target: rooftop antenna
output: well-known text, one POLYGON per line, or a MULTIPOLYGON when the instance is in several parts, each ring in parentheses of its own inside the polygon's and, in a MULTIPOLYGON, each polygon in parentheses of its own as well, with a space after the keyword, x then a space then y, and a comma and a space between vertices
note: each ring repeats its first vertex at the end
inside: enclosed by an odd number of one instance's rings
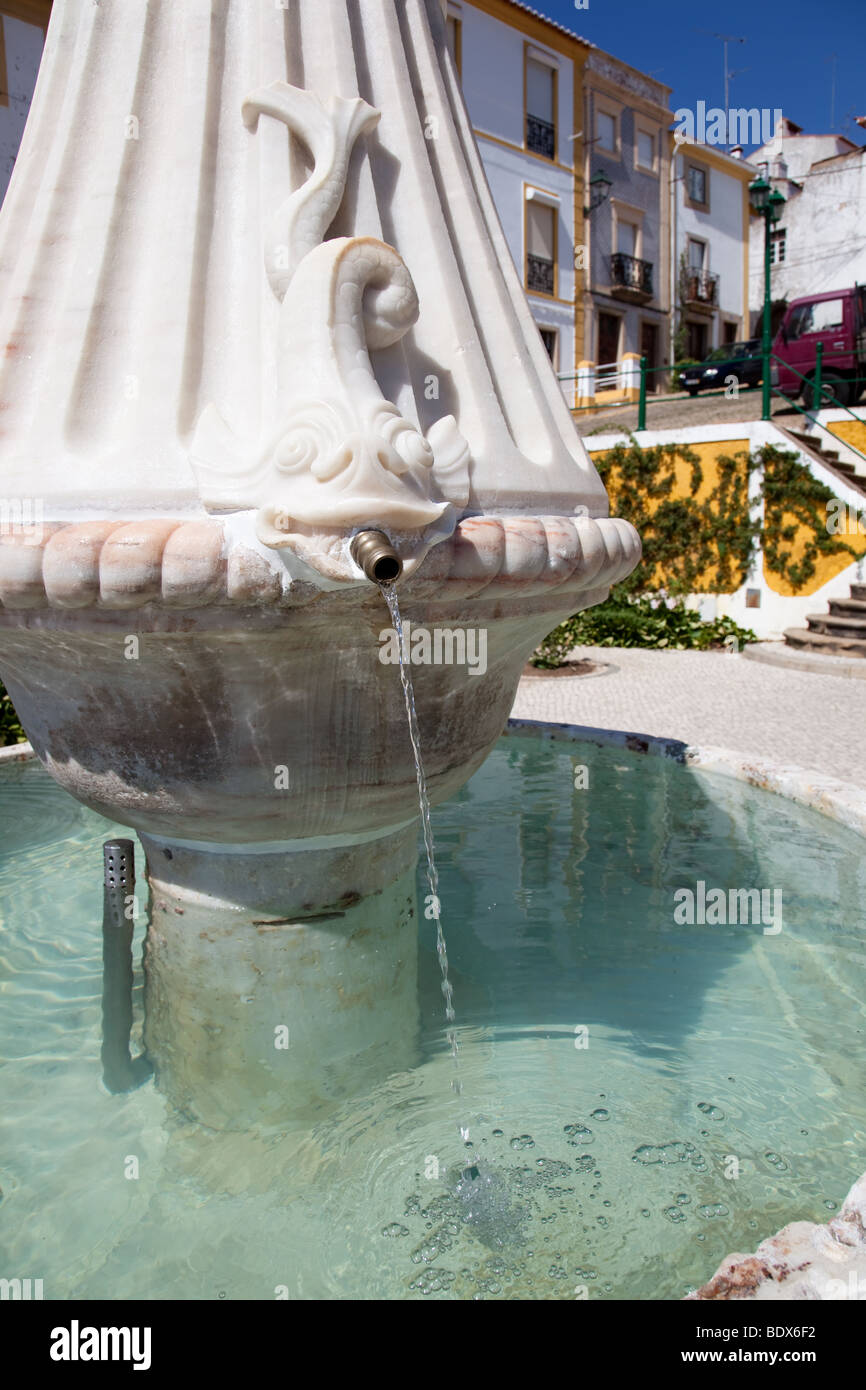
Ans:
POLYGON ((834 131, 835 127, 835 100, 837 55, 834 53, 825 58, 825 62, 831 63, 831 86, 830 109, 830 132, 834 131))
MULTIPOLYGON (((747 38, 740 36, 735 36, 699 29, 694 32, 709 34, 723 42, 724 84, 724 103, 726 130, 726 137, 728 133, 729 99, 729 82, 732 75, 728 67, 728 43, 745 43, 747 38)), ((726 140, 725 149, 729 148, 726 140)))
MULTIPOLYGON (((732 75, 728 67, 728 44, 733 42, 746 43, 745 37, 733 36, 717 33, 712 36, 723 41, 724 87, 724 105, 726 126, 725 131, 726 136, 729 134, 729 83, 732 75)), ((729 143, 726 138, 725 146, 726 152, 729 147, 729 143)))

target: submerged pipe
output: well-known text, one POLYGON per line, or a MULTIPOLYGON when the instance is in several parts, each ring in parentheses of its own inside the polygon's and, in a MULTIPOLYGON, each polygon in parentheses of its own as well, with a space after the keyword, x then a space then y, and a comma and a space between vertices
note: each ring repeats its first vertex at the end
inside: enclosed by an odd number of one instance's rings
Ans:
POLYGON ((102 1003, 103 1037, 101 1053, 104 1085, 111 1094, 123 1094, 139 1086, 150 1077, 153 1068, 144 1053, 134 1058, 130 1055, 130 1036, 133 1018, 132 992, 133 988, 132 945, 135 909, 135 880, 134 841, 115 838, 104 843, 103 955, 103 994, 102 1003))
POLYGON ((403 568, 402 560, 391 544, 386 534, 378 530, 366 530, 357 533, 350 542, 350 551, 352 558, 370 581, 381 585, 392 583, 399 578, 403 568))

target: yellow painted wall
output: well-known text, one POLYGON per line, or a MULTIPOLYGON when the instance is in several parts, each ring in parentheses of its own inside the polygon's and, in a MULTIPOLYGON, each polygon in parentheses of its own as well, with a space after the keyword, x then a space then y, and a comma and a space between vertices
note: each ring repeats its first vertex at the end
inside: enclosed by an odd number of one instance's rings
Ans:
POLYGON ((866 421, 850 419, 829 422, 826 427, 829 431, 842 441, 851 445, 866 454, 866 421))
MULTIPOLYGON (((853 563, 853 558, 847 551, 831 555, 817 555, 814 560, 815 570, 814 576, 799 589, 793 588, 789 581, 768 569, 765 562, 763 566, 764 579, 768 588, 782 596, 800 596, 812 594, 853 563)), ((856 527, 852 527, 852 534, 840 534, 838 538, 846 542, 859 556, 866 553, 866 536, 862 535, 856 527)), ((805 548, 805 532, 794 538, 792 549, 792 560, 799 560, 805 548)), ((784 517, 784 524, 796 524, 796 517, 786 513, 784 517)))
MULTIPOLYGON (((710 496, 718 482, 717 460, 721 457, 735 457, 742 454, 744 471, 749 451, 749 440, 744 438, 705 442, 690 442, 686 447, 698 457, 703 474, 701 484, 693 498, 700 503, 710 496)), ((809 596, 850 565, 853 557, 846 551, 833 555, 818 555, 815 560, 815 575, 799 589, 794 590, 788 581, 764 568, 764 580, 770 590, 783 596, 809 596)), ((673 462, 678 487, 673 495, 690 496, 691 465, 678 456, 673 462)), ((841 536, 859 556, 866 553, 866 538, 854 526, 850 535, 841 536)), ((710 570, 699 587, 700 593, 726 592, 716 584, 715 570, 710 570)), ((805 548, 806 530, 793 541, 792 559, 799 559, 805 548)), ((608 477, 612 514, 616 515, 615 499, 617 490, 616 469, 608 477)), ((865 436, 862 444, 866 447, 866 423, 851 421, 838 421, 840 437, 847 438, 840 431, 849 424, 856 431, 859 425, 865 436)), ((589 450, 593 460, 602 458, 609 450, 589 450)), ((663 585, 665 577, 659 572, 654 576, 656 584, 663 585)), ((796 518, 787 514, 786 522, 795 524, 796 518)), ((854 437, 851 441, 861 447, 859 440, 854 437)), ((829 427, 837 432, 835 423, 829 427)))
MULTIPOLYGON (((671 496, 691 497, 698 503, 705 501, 712 493, 718 482, 717 458, 743 456, 742 467, 745 474, 750 440, 744 438, 706 442, 691 442, 686 446, 690 452, 697 456, 702 472, 701 484, 695 493, 691 493, 690 485, 692 465, 677 455, 673 461, 673 466, 677 484, 671 496)), ((719 586, 714 568, 708 571, 699 587, 699 592, 711 593, 726 592, 719 586)), ((616 501, 617 487, 616 468, 605 479, 611 499, 611 515, 617 515, 616 501)), ((661 588, 665 582, 665 575, 658 569, 652 581, 661 588)), ((593 460, 602 458, 609 450, 590 450, 593 460)), ((651 510, 655 507, 650 498, 647 504, 651 510)))

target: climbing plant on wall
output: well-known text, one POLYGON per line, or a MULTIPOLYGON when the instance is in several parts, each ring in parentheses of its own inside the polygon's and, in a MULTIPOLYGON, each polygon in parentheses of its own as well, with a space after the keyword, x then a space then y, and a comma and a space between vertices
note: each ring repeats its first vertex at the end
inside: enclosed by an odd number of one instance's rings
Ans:
POLYGON ((637 568, 617 589, 621 593, 666 592, 674 596, 694 592, 732 592, 745 582, 760 542, 766 567, 799 589, 814 575, 817 556, 845 551, 855 558, 859 552, 826 529, 827 503, 834 495, 831 489, 817 480, 792 452, 769 446, 716 459, 712 488, 704 487, 705 473, 697 454, 686 445, 667 444, 643 448, 633 442, 616 446, 594 461, 609 493, 612 513, 631 521, 643 539, 643 560, 637 568))
POLYGON ((754 451, 716 458, 709 482, 697 453, 685 445, 668 444, 642 448, 633 440, 607 451, 594 461, 608 491, 612 513, 631 521, 642 537, 643 559, 633 573, 613 589, 607 602, 572 618, 548 635, 532 659, 539 666, 558 666, 576 644, 604 644, 609 636, 616 644, 702 647, 719 644, 732 635, 739 641, 757 640, 726 618, 708 624, 680 607, 683 595, 700 592, 733 592, 744 584, 761 545, 764 567, 797 591, 815 575, 817 557, 846 552, 854 559, 861 552, 827 530, 827 504, 835 494, 815 478, 794 453, 768 445, 754 451), (652 600, 662 596, 679 601, 671 612, 660 612, 652 600))

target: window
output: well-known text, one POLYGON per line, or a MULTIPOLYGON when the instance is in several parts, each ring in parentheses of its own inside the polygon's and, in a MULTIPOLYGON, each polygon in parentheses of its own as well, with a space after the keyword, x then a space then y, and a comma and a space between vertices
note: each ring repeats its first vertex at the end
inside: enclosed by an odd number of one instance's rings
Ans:
POLYGON ((687 168, 687 190, 690 201, 701 206, 706 206, 708 202, 707 192, 708 184, 707 169, 690 163, 687 168))
POLYGON ((546 351, 554 368, 557 366, 557 332, 553 329, 540 327, 539 332, 546 351))
POLYGON ((596 111, 596 143, 599 148, 617 154, 616 125, 616 118, 606 111, 596 111))
POLYGON ((804 335, 842 327, 844 320, 844 306, 841 298, 827 300, 803 304, 793 310, 786 331, 789 342, 804 335))
POLYGON ((736 345, 737 329, 739 324, 729 321, 724 321, 722 327, 722 341, 724 345, 735 344, 738 350, 735 355, 740 356, 744 355, 742 350, 744 346, 742 343, 736 345))
POLYGON ((637 224, 627 221, 618 220, 616 237, 617 241, 616 251, 632 257, 638 257, 639 231, 637 224))
POLYGON ((770 264, 782 264, 786 259, 786 229, 778 229, 771 232, 770 249, 770 264))
POLYGON ((446 19, 446 31, 448 47, 453 58, 458 74, 462 74, 462 55, 461 46, 462 42, 461 23, 459 18, 449 15, 446 19))
POLYGON ((688 266, 690 271, 694 273, 701 273, 705 270, 706 250, 706 243, 694 238, 688 238, 688 266))
POLYGON ((556 293, 555 267, 556 263, 556 209, 531 200, 526 203, 526 286, 530 291, 551 295, 556 293))
POLYGON ((556 98, 556 77, 554 69, 527 56, 525 73, 526 93, 526 145, 529 150, 551 160, 556 158, 555 102, 556 98))
POLYGON ((638 129, 637 134, 637 163, 642 169, 655 171, 655 140, 653 135, 648 132, 638 129))

